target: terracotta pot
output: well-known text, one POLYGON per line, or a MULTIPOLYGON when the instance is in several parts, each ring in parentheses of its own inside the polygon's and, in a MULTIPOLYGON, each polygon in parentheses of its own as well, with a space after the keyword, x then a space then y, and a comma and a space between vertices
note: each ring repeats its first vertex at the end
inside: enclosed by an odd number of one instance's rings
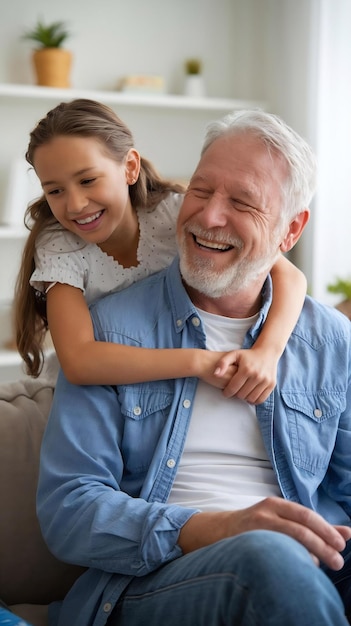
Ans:
POLYGON ((32 57, 38 85, 56 87, 66 88, 70 87, 70 75, 72 63, 72 53, 68 50, 61 48, 42 48, 44 49, 35 50, 32 57))
POLYGON ((351 320, 351 301, 350 299, 346 299, 340 303, 336 306, 337 309, 343 313, 351 320))

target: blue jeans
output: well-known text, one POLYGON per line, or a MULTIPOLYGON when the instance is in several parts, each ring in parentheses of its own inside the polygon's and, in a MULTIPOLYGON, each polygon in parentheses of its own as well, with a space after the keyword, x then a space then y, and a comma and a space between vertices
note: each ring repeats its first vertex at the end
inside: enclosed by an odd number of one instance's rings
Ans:
POLYGON ((315 565, 306 549, 294 540, 283 534, 270 531, 252 531, 216 543, 188 554, 165 565, 149 575, 133 579, 115 607, 108 621, 108 626, 157 626, 165 624, 169 626, 287 626, 347 626, 343 603, 335 586, 323 570, 315 565))
POLYGON ((345 608, 345 612, 351 625, 351 540, 350 540, 342 554, 345 562, 344 567, 338 571, 333 571, 323 566, 322 567, 337 589, 342 598, 345 608))

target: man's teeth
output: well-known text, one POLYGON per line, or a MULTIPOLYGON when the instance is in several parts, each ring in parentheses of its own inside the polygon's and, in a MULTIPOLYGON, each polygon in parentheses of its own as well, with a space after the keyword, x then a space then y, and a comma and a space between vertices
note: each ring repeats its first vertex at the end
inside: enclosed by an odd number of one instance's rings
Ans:
POLYGON ((225 251, 230 249, 232 246, 224 244, 209 241, 200 239, 199 237, 195 237, 196 243, 204 247, 225 251))
POLYGON ((76 220, 75 220, 78 224, 82 225, 87 224, 97 219, 101 216, 102 212, 103 211, 99 211, 99 212, 95 214, 84 219, 76 220))

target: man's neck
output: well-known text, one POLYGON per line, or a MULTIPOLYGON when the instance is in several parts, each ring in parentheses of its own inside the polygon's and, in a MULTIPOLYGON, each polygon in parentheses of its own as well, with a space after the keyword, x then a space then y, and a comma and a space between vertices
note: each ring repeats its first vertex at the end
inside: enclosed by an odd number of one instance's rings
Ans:
POLYGON ((260 309, 262 304, 261 285, 259 289, 252 289, 245 291, 237 293, 233 295, 216 298, 211 298, 186 285, 185 286, 191 300, 196 307, 205 311, 221 316, 241 319, 250 317, 256 314, 260 309))

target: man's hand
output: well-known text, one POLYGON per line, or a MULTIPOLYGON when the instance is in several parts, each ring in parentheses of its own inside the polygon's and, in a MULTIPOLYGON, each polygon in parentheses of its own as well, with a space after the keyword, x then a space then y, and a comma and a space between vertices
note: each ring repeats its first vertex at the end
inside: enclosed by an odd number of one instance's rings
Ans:
POLYGON ((305 546, 317 562, 321 561, 334 570, 338 570, 343 567, 344 561, 340 553, 345 547, 347 540, 351 539, 351 528, 344 526, 333 526, 326 521, 318 514, 299 504, 276 497, 270 497, 246 509, 234 511, 206 513, 199 513, 192 516, 180 531, 178 543, 184 553, 212 544, 219 540, 240 534, 247 531, 260 529, 280 532, 290 536, 305 546))

